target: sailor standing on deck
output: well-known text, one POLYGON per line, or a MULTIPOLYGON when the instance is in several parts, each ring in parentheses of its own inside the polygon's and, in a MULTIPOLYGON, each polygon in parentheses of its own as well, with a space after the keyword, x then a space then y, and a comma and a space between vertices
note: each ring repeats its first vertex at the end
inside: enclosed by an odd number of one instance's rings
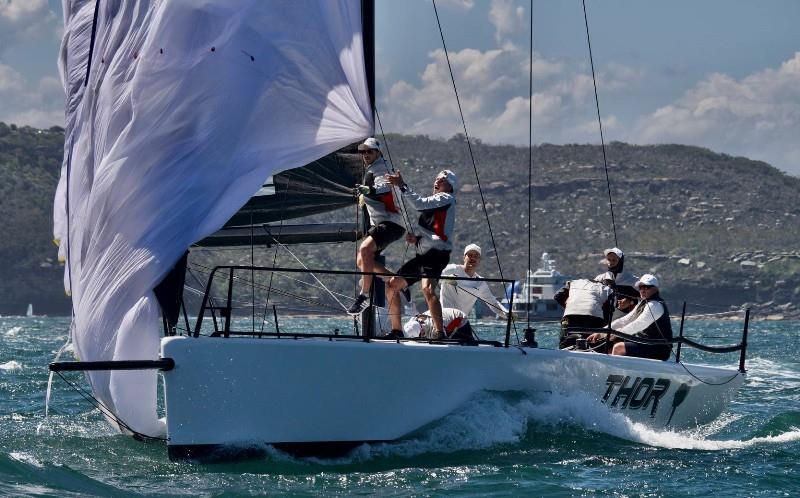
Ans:
POLYGON ((433 325, 432 339, 443 338, 443 329, 441 304, 435 290, 437 280, 448 263, 452 247, 452 238, 455 215, 455 200, 456 174, 450 170, 444 170, 438 173, 434 182, 432 195, 424 197, 414 192, 405 184, 399 172, 385 176, 391 184, 400 188, 402 195, 420 214, 418 223, 413 229, 414 233, 406 233, 406 242, 417 245, 417 255, 399 268, 398 275, 391 278, 387 285, 387 298, 392 329, 388 337, 403 337, 401 326, 401 310, 398 293, 421 279, 422 291, 429 308, 433 325))
POLYGON ((443 308, 453 308, 461 310, 465 315, 469 315, 477 300, 479 299, 489 306, 495 311, 507 316, 508 310, 494 297, 487 282, 482 280, 477 271, 481 261, 481 247, 473 243, 464 247, 464 255, 463 264, 448 264, 442 272, 442 276, 450 276, 476 280, 455 280, 443 279, 440 283, 440 300, 443 308))
MULTIPOLYGON (((393 170, 382 156, 379 143, 375 138, 369 137, 358 148, 366 168, 362 183, 356 187, 362 197, 368 213, 370 225, 367 235, 359 246, 357 257, 357 266, 361 272, 389 273, 384 266, 376 262, 376 258, 388 245, 402 237, 405 232, 398 192, 384 177, 393 170)), ((373 279, 373 275, 362 275, 360 293, 347 313, 354 316, 358 315, 368 306, 368 295, 373 279)))

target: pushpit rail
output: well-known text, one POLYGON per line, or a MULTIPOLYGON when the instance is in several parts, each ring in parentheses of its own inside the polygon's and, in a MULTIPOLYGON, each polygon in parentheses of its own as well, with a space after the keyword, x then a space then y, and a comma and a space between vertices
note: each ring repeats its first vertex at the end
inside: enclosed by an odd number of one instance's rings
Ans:
MULTIPOLYGON (((250 285, 255 285, 255 281, 245 280, 255 272, 265 272, 311 274, 349 276, 359 276, 370 275, 374 277, 384 277, 389 278, 394 276, 419 278, 419 275, 352 271, 277 267, 240 265, 220 265, 213 268, 210 272, 193 332, 193 337, 199 337, 206 313, 210 312, 214 327, 214 335, 225 337, 235 336, 298 337, 338 338, 343 339, 355 337, 368 342, 372 339, 382 339, 370 335, 370 329, 365 327, 363 335, 331 334, 286 334, 279 331, 273 332, 237 332, 231 330, 231 317, 234 309, 233 302, 233 285, 237 278, 235 273, 239 270, 248 274, 243 281, 250 285), (226 278, 227 291, 224 305, 214 305, 210 304, 215 278, 226 278), (222 326, 220 330, 220 320, 222 326)), ((479 344, 501 345, 506 348, 510 346, 510 340, 513 317, 510 312, 507 318, 504 342, 501 344, 496 341, 478 341, 479 344)), ((481 278, 479 280, 492 283, 513 284, 513 279, 481 278)), ((464 277, 439 276, 436 280, 473 281, 477 279, 464 277)), ((370 292, 370 303, 374 302, 374 298, 376 285, 372 285, 370 292)), ((513 306, 513 294, 509 302, 509 307, 513 306)), ((277 324, 277 312, 273 306, 273 312, 276 316, 277 324)), ((414 340, 414 338, 406 338, 402 340, 414 340)), ((372 282, 379 282, 377 278, 372 282)), ((428 338, 421 341, 427 342, 428 338)))

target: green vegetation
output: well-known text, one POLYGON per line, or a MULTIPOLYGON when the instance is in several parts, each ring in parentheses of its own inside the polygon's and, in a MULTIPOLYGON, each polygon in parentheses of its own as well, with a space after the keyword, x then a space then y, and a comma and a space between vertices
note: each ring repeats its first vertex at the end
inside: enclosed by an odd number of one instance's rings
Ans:
MULTIPOLYGON (((800 291, 800 255, 796 230, 800 223, 800 178, 789 176, 762 162, 720 154, 702 148, 677 145, 638 146, 615 142, 606 147, 619 244, 626 252, 628 269, 636 273, 657 272, 669 297, 684 296, 690 301, 725 305, 771 301, 776 305, 797 301, 800 291)), ((0 314, 21 313, 29 301, 41 312, 68 312, 52 239, 52 200, 59 173, 63 151, 63 129, 39 130, 0 124, 0 213, 5 221, 0 246, 4 269, 0 281, 0 314)), ((542 145, 533 150, 533 267, 544 250, 550 253, 563 273, 582 276, 599 274, 601 250, 614 245, 601 148, 593 145, 542 145)), ((456 248, 473 241, 484 247, 483 275, 495 277, 499 275, 475 175, 463 135, 440 141, 422 136, 389 135, 387 139, 394 164, 417 191, 427 192, 437 171, 447 166, 459 174, 456 248)), ((527 219, 528 149, 519 147, 485 144, 478 141, 472 144, 489 219, 506 277, 521 278, 527 265, 527 219)), ((310 268, 353 269, 354 243, 292 248, 310 268)), ((248 262, 250 251, 217 252, 218 264, 248 262)), ((400 243, 386 253, 391 267, 396 267, 404 253, 400 243)), ((271 249, 256 255, 257 264, 272 264, 271 249)), ((346 210, 324 219, 348 219, 353 210, 346 210)), ((197 256, 200 261, 210 262, 208 254, 197 256)))

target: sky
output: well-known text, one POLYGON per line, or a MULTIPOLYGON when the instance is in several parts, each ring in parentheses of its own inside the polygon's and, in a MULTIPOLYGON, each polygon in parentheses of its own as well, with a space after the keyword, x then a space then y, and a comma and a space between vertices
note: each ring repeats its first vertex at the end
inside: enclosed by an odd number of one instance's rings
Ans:
MULTIPOLYGON (((800 175, 800 4, 794 0, 768 0, 737 2, 722 0, 586 0, 604 139, 638 144, 679 143, 702 146, 720 152, 762 160, 793 175, 800 175)), ((531 0, 436 0, 469 135, 490 143, 528 145, 531 0)), ((377 108, 385 131, 446 138, 463 131, 431 0, 376 0, 376 48, 377 108)), ((600 143, 581 0, 534 0, 533 5, 533 143, 600 143)), ((63 124, 63 92, 56 65, 63 21, 60 2, 53 0, 0 0, 0 121, 42 127, 63 124)))

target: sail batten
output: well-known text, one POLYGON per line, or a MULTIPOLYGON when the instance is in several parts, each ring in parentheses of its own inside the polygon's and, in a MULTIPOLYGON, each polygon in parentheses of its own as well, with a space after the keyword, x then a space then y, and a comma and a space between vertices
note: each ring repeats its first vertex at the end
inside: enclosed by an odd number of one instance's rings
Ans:
MULTIPOLYGON (((264 179, 284 170, 305 165, 370 134, 373 130, 361 42, 361 11, 359 0, 311 0, 278 2, 210 0, 126 1, 110 4, 99 1, 92 69, 85 88, 77 81, 85 75, 94 2, 65 0, 65 32, 60 61, 67 105, 66 139, 71 152, 71 171, 64 165, 55 204, 54 235, 62 241, 59 256, 69 259, 75 315, 72 330, 77 354, 84 361, 155 358, 158 354, 158 305, 152 290, 191 245, 219 229, 261 188, 264 179)), ((155 417, 155 373, 95 372, 88 374, 95 395, 135 430, 150 434, 161 429, 155 417)))

